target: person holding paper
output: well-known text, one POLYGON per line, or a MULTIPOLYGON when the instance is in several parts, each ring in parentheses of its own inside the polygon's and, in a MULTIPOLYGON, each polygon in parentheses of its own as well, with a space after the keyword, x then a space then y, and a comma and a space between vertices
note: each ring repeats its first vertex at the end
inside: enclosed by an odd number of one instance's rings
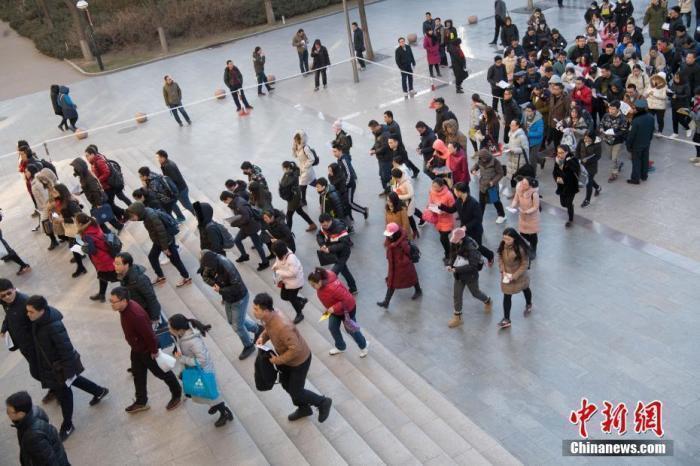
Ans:
POLYGON ((524 313, 525 317, 529 316, 532 310, 532 295, 528 271, 529 265, 529 249, 527 243, 514 228, 505 228, 502 239, 497 251, 501 282, 501 289, 504 294, 503 304, 504 316, 498 325, 502 330, 511 326, 510 316, 512 295, 523 292, 526 302, 524 313))
POLYGON ((496 112, 499 100, 502 98, 504 92, 503 83, 506 83, 507 88, 507 72, 504 64, 503 59, 499 54, 494 57, 494 64, 489 67, 487 73, 487 80, 490 85, 492 97, 491 107, 496 112))
POLYGON ((595 180, 594 177, 597 173, 598 169, 598 161, 601 156, 601 140, 593 133, 586 133, 583 138, 582 143, 577 146, 576 153, 581 165, 585 168, 588 174, 588 178, 586 186, 586 196, 584 201, 582 202, 581 207, 584 208, 590 205, 590 201, 593 190, 595 189, 595 197, 599 195, 602 189, 595 180))
POLYGON ((182 403, 182 390, 176 377, 172 371, 164 372, 155 361, 159 351, 156 337, 149 317, 141 306, 135 301, 130 299, 130 293, 128 288, 121 286, 113 289, 110 296, 110 302, 113 311, 118 312, 124 336, 131 350, 130 356, 131 366, 135 389, 135 400, 132 404, 125 408, 125 412, 132 414, 150 409, 147 392, 147 372, 149 371, 157 378, 164 381, 171 391, 171 398, 165 408, 169 411, 176 408, 182 403))
POLYGON ((73 396, 72 387, 78 388, 94 396, 88 404, 93 406, 99 403, 110 392, 107 388, 98 385, 81 375, 84 370, 79 353, 75 350, 67 331, 62 321, 63 315, 56 309, 48 305, 47 299, 39 295, 34 295, 28 298, 26 305, 27 316, 32 322, 32 334, 36 351, 38 374, 43 388, 53 389, 61 407, 63 418, 59 433, 61 440, 65 441, 75 430, 72 420, 73 410, 73 396))
POLYGON ((607 113, 602 118, 598 130, 606 144, 610 149, 612 162, 608 182, 610 183, 616 180, 622 167, 623 163, 620 159, 620 154, 623 149, 628 127, 627 120, 620 110, 620 101, 613 101, 609 104, 607 113))

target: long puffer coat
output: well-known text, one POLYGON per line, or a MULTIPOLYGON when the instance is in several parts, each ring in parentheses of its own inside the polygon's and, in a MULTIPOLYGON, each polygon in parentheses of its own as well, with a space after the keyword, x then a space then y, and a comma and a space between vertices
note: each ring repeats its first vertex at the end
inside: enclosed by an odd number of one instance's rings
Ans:
POLYGON ((386 238, 384 245, 386 249, 386 255, 388 262, 388 274, 386 278, 387 287, 397 289, 414 287, 418 282, 417 272, 413 263, 410 257, 410 248, 406 233, 403 229, 399 229, 398 238, 392 242, 392 238, 386 238))
POLYGON ((78 354, 75 350, 71 342, 66 329, 62 322, 63 315, 56 309, 49 306, 41 317, 32 323, 32 332, 36 349, 38 374, 43 388, 59 389, 65 381, 81 373, 84 369, 80 363, 78 354), (61 381, 54 370, 54 363, 61 368, 61 381))

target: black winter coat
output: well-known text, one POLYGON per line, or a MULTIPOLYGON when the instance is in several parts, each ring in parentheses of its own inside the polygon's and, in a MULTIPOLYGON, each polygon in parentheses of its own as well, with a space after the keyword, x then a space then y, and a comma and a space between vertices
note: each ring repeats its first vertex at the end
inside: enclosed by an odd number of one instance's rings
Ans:
POLYGON ((204 280, 207 284, 211 285, 215 284, 219 286, 219 292, 225 302, 232 303, 240 301, 248 292, 247 288, 234 264, 230 260, 223 256, 210 251, 204 251, 201 261, 201 273, 204 280))
POLYGON ((448 106, 443 104, 441 108, 436 110, 436 119, 435 126, 433 130, 436 136, 444 141, 445 137, 443 126, 444 121, 454 119, 452 120, 458 121, 454 113, 450 111, 448 106))
POLYGON ((513 40, 519 41, 519 33, 518 29, 516 25, 511 23, 510 25, 503 25, 501 31, 501 43, 506 47, 510 47, 513 40))
POLYGON ((396 48, 395 53, 395 61, 399 69, 406 71, 411 71, 416 64, 415 58, 414 57, 410 46, 407 43, 404 48, 400 47, 400 46, 396 48))
POLYGON ((276 210, 274 212, 274 221, 270 224, 264 223, 264 234, 268 236, 271 239, 283 241, 292 252, 296 252, 295 238, 293 233, 287 224, 284 214, 276 210))
POLYGON ((168 159, 165 163, 161 165, 161 168, 163 175, 168 177, 173 180, 179 191, 182 191, 188 188, 188 186, 178 167, 175 162, 168 159))
POLYGON ((424 162, 426 162, 432 158, 434 152, 432 147, 437 137, 432 129, 427 128, 425 132, 420 136, 420 142, 418 148, 424 159, 424 162))
POLYGON ((346 225, 341 221, 334 219, 327 230, 321 229, 318 231, 316 239, 319 246, 324 246, 328 247, 330 254, 334 254, 339 259, 338 263, 345 263, 350 256, 352 243, 348 234, 346 225))
POLYGON ((562 166, 555 162, 554 166, 553 175, 555 182, 560 176, 565 184, 556 184, 556 194, 562 196, 574 196, 579 191, 578 178, 580 171, 579 163, 577 158, 573 156, 567 156, 562 166))
POLYGON ((478 277, 479 270, 478 265, 481 260, 481 254, 478 249, 478 245, 475 240, 466 235, 460 244, 451 244, 450 259, 450 264, 454 269, 454 280, 465 281, 478 277), (453 265, 459 256, 467 259, 467 264, 456 267, 453 265))
POLYGON ((80 158, 75 158, 70 164, 74 169, 74 175, 78 177, 80 182, 82 192, 90 204, 92 208, 100 207, 106 200, 106 196, 98 179, 90 171, 87 163, 80 158))
POLYGON ((278 192, 281 198, 287 202, 287 211, 292 212, 296 210, 301 204, 301 194, 299 186, 299 170, 297 169, 291 172, 285 171, 279 183, 278 192))
POLYGON ((439 206, 440 210, 451 213, 457 212, 458 217, 460 221, 460 226, 466 227, 466 234, 474 239, 479 238, 483 235, 482 212, 479 202, 473 196, 468 196, 465 203, 459 197, 455 197, 456 200, 454 204, 450 207, 443 205, 439 206))
POLYGON ((353 42, 354 50, 359 52, 360 51, 364 51, 365 49, 363 30, 358 27, 353 33, 353 42))
POLYGON ((213 221, 213 209, 210 204, 197 201, 193 203, 193 209, 198 222, 198 228, 200 239, 200 250, 210 250, 219 254, 225 254, 223 246, 223 237, 217 226, 213 221))
POLYGON ((326 46, 321 45, 319 51, 312 47, 311 56, 313 60, 312 65, 312 69, 314 70, 329 66, 331 64, 326 46))
POLYGON ((120 279, 121 286, 125 286, 129 290, 131 299, 137 302, 146 312, 152 321, 156 321, 160 319, 161 311, 161 306, 157 298, 150 279, 145 273, 145 268, 140 265, 132 265, 130 269, 125 276, 120 279))
POLYGON ((389 148, 388 144, 388 140, 389 134, 385 127, 383 127, 378 133, 374 133, 375 141, 373 147, 375 151, 375 156, 378 161, 383 162, 391 162, 391 157, 389 148))
POLYGON ((27 316, 26 311, 26 303, 28 299, 28 295, 18 292, 13 303, 9 304, 2 302, 5 314, 0 331, 0 333, 9 333, 15 347, 20 350, 27 349, 33 350, 33 342, 31 322, 27 316))
POLYGON ((166 251, 175 240, 173 236, 168 231, 160 216, 161 214, 157 210, 145 207, 142 219, 145 227, 153 244, 157 245, 162 251, 166 251))
POLYGON ((241 231, 247 235, 252 235, 257 233, 260 231, 261 227, 260 223, 253 217, 252 209, 248 201, 240 196, 236 196, 229 204, 229 207, 235 214, 234 218, 231 222, 231 226, 240 228, 241 231))
POLYGON ((72 344, 66 329, 62 322, 63 315, 56 309, 49 306, 41 317, 32 323, 32 333, 36 351, 38 375, 43 388, 59 389, 65 381, 81 373, 84 369, 80 363, 79 356, 72 344), (61 368, 60 374, 54 371, 54 366, 61 368))
POLYGON ((323 192, 319 193, 320 213, 327 213, 336 218, 344 218, 345 216, 344 206, 341 197, 332 185, 329 185, 323 192))
POLYGON ((511 121, 514 120, 521 121, 522 114, 522 110, 513 97, 509 100, 502 100, 503 110, 503 115, 504 123, 505 127, 509 127, 511 121))
POLYGON ((243 78, 240 70, 236 67, 234 65, 231 71, 228 67, 225 68, 224 75, 223 79, 226 86, 231 90, 236 90, 241 88, 243 83, 243 78))
POLYGON ((491 86, 492 92, 495 95, 501 96, 503 93, 503 89, 502 89, 496 85, 501 81, 508 81, 505 65, 499 65, 494 64, 489 67, 487 73, 487 80, 491 86))
POLYGON ((24 419, 13 425, 17 430, 17 434, 20 451, 20 466, 70 466, 61 440, 55 427, 50 424, 47 414, 39 406, 33 406, 31 412, 26 414, 24 419))
POLYGON ((652 140, 655 126, 654 117, 649 113, 638 109, 633 118, 626 140, 626 147, 629 152, 649 148, 652 140))
POLYGON ((587 147, 583 141, 579 144, 576 151, 579 162, 583 165, 590 176, 594 176, 598 170, 598 162, 601 157, 601 142, 597 140, 588 146, 587 147))

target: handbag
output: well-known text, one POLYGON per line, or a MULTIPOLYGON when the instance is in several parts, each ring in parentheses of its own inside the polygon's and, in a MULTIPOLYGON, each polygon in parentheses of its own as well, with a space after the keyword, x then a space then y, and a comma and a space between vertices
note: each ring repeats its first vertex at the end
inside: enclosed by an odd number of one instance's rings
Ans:
POLYGON ((164 349, 174 344, 174 340, 169 330, 169 326, 167 321, 161 311, 159 322, 155 330, 155 335, 158 342, 159 348, 164 349))
POLYGON ((182 375, 182 380, 183 390, 185 394, 190 396, 212 400, 217 399, 219 396, 216 380, 214 372, 203 371, 195 358, 195 367, 188 367, 183 370, 182 375))
POLYGON ((52 222, 49 220, 43 220, 41 223, 42 229, 44 233, 48 236, 52 235, 54 233, 53 228, 52 222))
POLYGON ((500 200, 498 186, 493 186, 489 188, 488 188, 487 192, 488 198, 488 203, 490 203, 494 204, 500 200))
POLYGON ((155 360, 159 368, 164 372, 168 372, 172 370, 175 366, 177 361, 174 357, 166 353, 159 349, 155 360))
POLYGON ((259 348, 254 365, 254 376, 256 389, 259 391, 268 391, 272 389, 277 381, 278 377, 278 370, 270 361, 270 357, 274 355, 273 351, 267 351, 259 348))
POLYGON ((329 253, 323 252, 325 251, 318 250, 317 253, 320 265, 323 266, 334 264, 339 262, 338 258, 335 254, 329 253))
POLYGON ((347 332, 351 334, 359 331, 360 327, 355 320, 353 320, 348 312, 345 312, 343 322, 344 327, 347 332))
POLYGON ((101 206, 94 208, 90 211, 92 217, 94 217, 99 225, 107 223, 115 218, 112 208, 109 204, 102 204, 101 206))

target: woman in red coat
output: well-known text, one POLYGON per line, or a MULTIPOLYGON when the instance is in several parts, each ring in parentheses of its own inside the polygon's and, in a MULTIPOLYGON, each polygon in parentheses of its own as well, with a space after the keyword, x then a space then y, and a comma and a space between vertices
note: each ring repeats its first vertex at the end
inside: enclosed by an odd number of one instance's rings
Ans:
POLYGON ((386 227, 384 234, 387 238, 385 240, 384 245, 388 262, 388 276, 386 277, 387 291, 384 300, 376 304, 381 307, 388 308, 389 302, 396 288, 400 289, 414 287, 415 291, 411 299, 414 300, 419 298, 422 294, 416 270, 410 256, 410 247, 406 233, 397 223, 389 223, 386 227))
MULTIPOLYGON (((340 323, 348 319, 356 322, 356 302, 354 297, 338 278, 334 272, 318 267, 308 277, 309 283, 316 291, 319 300, 330 315, 328 321, 329 330, 334 339, 335 347, 329 351, 330 356, 345 352, 346 345, 340 331, 340 323)), ((365 358, 368 353, 368 343, 359 328, 353 332, 349 332, 360 349, 360 357, 365 358)))
POLYGON ((109 248, 105 240, 105 235, 95 219, 84 213, 81 213, 76 216, 76 220, 81 239, 84 243, 83 248, 84 252, 88 255, 96 270, 99 283, 99 292, 89 297, 95 301, 106 302, 106 297, 107 283, 119 281, 114 266, 114 258, 110 253, 109 248))
POLYGON ((431 77, 434 77, 433 70, 434 68, 438 77, 441 77, 440 68, 441 57, 440 52, 440 39, 435 35, 433 30, 428 30, 423 41, 423 47, 426 51, 428 64, 429 64, 429 72, 431 77))

